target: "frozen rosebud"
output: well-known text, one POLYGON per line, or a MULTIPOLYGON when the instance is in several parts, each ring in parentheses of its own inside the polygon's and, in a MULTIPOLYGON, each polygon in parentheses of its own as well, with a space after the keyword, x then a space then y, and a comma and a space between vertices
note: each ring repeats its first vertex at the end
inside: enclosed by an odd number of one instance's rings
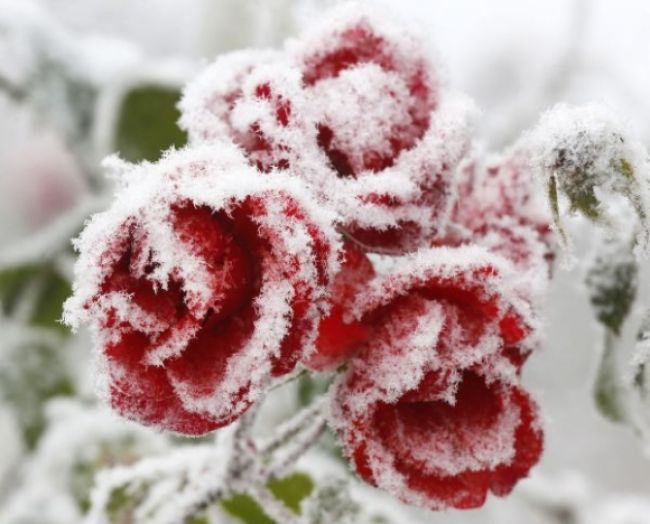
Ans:
POLYGON ((441 233, 453 201, 453 172, 468 148, 473 107, 468 101, 441 88, 439 73, 419 39, 397 24, 360 6, 343 6, 323 26, 288 44, 284 54, 237 53, 219 59, 187 87, 181 104, 182 122, 194 143, 227 137, 245 151, 250 163, 262 171, 286 171, 309 182, 320 200, 338 211, 340 228, 369 251, 400 252, 414 249, 441 233))
POLYGON ((564 238, 564 233, 560 221, 562 196, 566 198, 569 213, 579 213, 590 221, 611 227, 616 227, 617 200, 626 201, 636 214, 646 239, 648 234, 647 208, 648 202, 647 189, 642 174, 648 170, 648 152, 642 144, 630 137, 624 125, 606 109, 596 106, 572 107, 561 103, 542 116, 538 125, 523 138, 521 146, 529 156, 530 165, 534 167, 547 185, 549 201, 556 227, 564 238))
POLYGON ((318 147, 327 156, 329 170, 321 170, 316 186, 325 192, 333 191, 346 233, 371 251, 402 251, 416 249, 426 238, 437 235, 442 229, 452 202, 451 198, 453 171, 469 145, 471 104, 441 88, 440 72, 423 43, 424 39, 393 21, 390 14, 377 11, 376 6, 351 4, 335 11, 321 27, 308 32, 300 39, 290 43, 288 50, 302 72, 305 89, 312 105, 318 131, 317 137, 318 147))
POLYGON ((279 53, 272 51, 244 50, 229 53, 222 55, 196 78, 186 86, 181 100, 179 104, 182 115, 179 123, 187 130, 190 141, 194 143, 209 142, 232 137, 230 125, 230 115, 235 104, 243 94, 243 84, 246 79, 255 68, 265 64, 274 63, 280 58, 279 53))
POLYGON ((200 75, 186 87, 180 106, 182 113, 180 124, 186 128, 193 143, 212 142, 223 140, 232 141, 242 149, 251 165, 263 172, 269 172, 274 169, 283 171, 293 167, 292 172, 308 179, 308 174, 296 168, 299 163, 306 167, 317 153, 315 142, 316 130, 304 97, 299 70, 291 65, 280 53, 253 51, 238 51, 220 57, 200 75))
POLYGON ((170 153, 158 163, 135 166, 123 174, 123 186, 111 208, 93 218, 76 243, 81 255, 76 266, 75 294, 66 304, 66 319, 73 327, 85 322, 93 329, 99 349, 105 392, 113 408, 127 418, 181 433, 198 435, 230 423, 259 398, 270 378, 290 372, 305 353, 312 350, 322 309, 326 306, 325 293, 337 265, 337 241, 330 214, 320 209, 296 181, 280 177, 263 177, 251 169, 235 147, 214 146, 170 153))
POLYGON ((367 340, 371 333, 370 327, 350 315, 351 308, 360 295, 366 292, 368 284, 375 275, 373 266, 367 255, 352 244, 346 243, 343 250, 343 260, 339 271, 334 278, 330 291, 330 298, 331 308, 328 315, 321 320, 314 352, 302 363, 308 367, 315 370, 332 369, 343 363, 367 340))
MULTIPOLYGON (((377 346, 364 358, 360 357, 338 383, 333 393, 332 419, 347 456, 359 476, 367 482, 392 494, 403 502, 434 510, 451 508, 468 509, 482 506, 489 492, 499 496, 506 496, 539 460, 543 447, 543 439, 536 406, 527 393, 519 386, 479 367, 467 369, 427 368, 426 363, 413 359, 408 352, 410 348, 377 346)), ((432 326, 431 337, 444 336, 432 326)))
POLYGON ((446 237, 434 243, 446 245, 478 244, 508 259, 522 272, 549 274, 554 258, 554 240, 550 223, 551 219, 546 207, 540 200, 531 170, 521 158, 515 155, 492 155, 483 164, 476 160, 467 161, 458 172, 457 200, 452 212, 446 237))
POLYGON ((535 328, 537 324, 527 300, 521 297, 514 281, 515 272, 510 264, 502 257, 475 245, 455 248, 442 247, 425 250, 398 259, 393 268, 375 278, 364 292, 359 294, 351 312, 352 317, 362 321, 373 330, 368 343, 394 347, 408 343, 419 348, 423 358, 453 366, 467 367, 492 355, 503 355, 518 368, 537 344, 535 328), (444 337, 432 336, 430 326, 436 325, 442 314, 445 321, 441 327, 444 337))

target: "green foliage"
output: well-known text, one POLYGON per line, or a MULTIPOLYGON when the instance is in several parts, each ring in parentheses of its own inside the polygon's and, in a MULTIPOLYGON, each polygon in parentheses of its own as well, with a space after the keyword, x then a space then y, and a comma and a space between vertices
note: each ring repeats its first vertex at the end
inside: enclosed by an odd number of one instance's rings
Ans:
POLYGON ((77 502, 82 513, 86 513, 91 508, 90 493, 96 474, 104 468, 113 467, 117 465, 124 465, 133 463, 139 458, 133 449, 136 443, 132 437, 128 436, 117 440, 101 442, 92 456, 86 454, 78 459, 71 469, 69 490, 77 502))
POLYGON ((59 357, 60 347, 41 342, 26 342, 4 348, 0 355, 0 396, 14 407, 27 446, 33 449, 44 429, 46 421, 43 408, 46 401, 54 397, 74 395, 74 383, 64 360, 59 357))
POLYGON ((70 283, 63 277, 54 270, 47 268, 42 277, 43 281, 36 301, 31 320, 35 325, 48 328, 54 329, 64 334, 69 334, 68 328, 60 322, 63 311, 63 303, 70 295, 72 291, 70 283))
POLYGON ((134 524, 133 513, 142 499, 148 488, 147 486, 141 486, 136 490, 132 490, 130 485, 125 485, 117 488, 111 492, 110 496, 105 508, 106 513, 108 520, 111 524, 134 524))
POLYGON ((185 132, 178 127, 177 122, 180 114, 176 106, 181 94, 178 89, 151 84, 136 87, 125 95, 117 119, 114 145, 124 159, 130 161, 135 162, 143 160, 154 161, 160 158, 161 152, 171 147, 181 147, 188 141, 185 132))
POLYGON ((70 282, 55 269, 52 263, 48 262, 41 265, 27 265, 8 268, 0 271, 0 294, 1 312, 6 316, 10 316, 20 308, 23 300, 29 300, 28 320, 31 325, 51 329, 65 335, 70 332, 60 321, 63 310, 63 302, 72 292, 70 282))
MULTIPOLYGON (((311 494, 314 488, 314 484, 310 477, 303 473, 295 473, 284 478, 269 482, 268 487, 271 492, 289 508, 296 513, 300 513, 300 503, 311 494)), ((263 511, 254 499, 247 495, 236 495, 220 502, 224 509, 231 515, 239 519, 246 524, 276 524, 263 511)))
POLYGON ((210 523, 207 517, 203 516, 193 516, 188 521, 187 519, 186 524, 210 524, 210 523))
POLYGON ((20 296, 25 290, 29 283, 39 274, 40 270, 39 266, 33 265, 22 266, 9 268, 0 271, 0 300, 2 308, 2 312, 6 315, 10 314, 15 308, 20 296))
POLYGON ((326 393, 336 376, 332 374, 317 374, 303 373, 298 377, 297 388, 297 394, 299 405, 304 407, 311 405, 316 398, 326 393))
POLYGON ((627 419, 627 415, 624 397, 626 393, 625 387, 621 382, 620 370, 618 369, 616 353, 616 343, 617 339, 609 330, 605 334, 605 346, 598 373, 594 392, 594 396, 598 410, 607 418, 614 422, 625 422, 627 419))
POLYGON ((590 295, 590 299, 598 320, 616 335, 619 335, 623 324, 629 313, 637 295, 638 281, 638 264, 630 248, 626 246, 610 242, 596 258, 587 276, 586 282, 590 295))

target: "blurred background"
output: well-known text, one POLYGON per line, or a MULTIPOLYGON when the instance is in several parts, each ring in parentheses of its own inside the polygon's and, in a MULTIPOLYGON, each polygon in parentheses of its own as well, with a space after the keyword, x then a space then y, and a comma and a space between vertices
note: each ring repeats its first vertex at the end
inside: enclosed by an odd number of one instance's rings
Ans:
MULTIPOLYGON (((99 163, 113 151, 126 160, 156 159, 163 148, 185 142, 177 126, 175 105, 180 87, 218 53, 242 47, 275 46, 321 16, 332 1, 309 0, 0 0, 0 524, 41 524, 82 522, 94 473, 99 469, 192 443, 174 440, 120 421, 98 405, 94 394, 90 342, 85 333, 73 336, 58 323, 63 299, 68 295, 74 254, 70 242, 88 215, 106 205, 112 185, 99 163)), ((650 146, 650 4, 644 0, 488 0, 377 1, 397 8, 407 22, 423 26, 451 84, 475 99, 483 112, 478 133, 488 149, 497 151, 511 143, 555 102, 601 103, 613 110, 646 145, 650 146)), ((602 330, 594 321, 583 287, 584 269, 580 263, 573 270, 557 270, 548 301, 545 349, 531 359, 524 379, 541 403, 546 423, 546 451, 532 478, 521 483, 510 498, 489 501, 480 511, 428 514, 404 508, 367 488, 351 485, 351 493, 373 517, 384 522, 615 524, 650 524, 650 461, 646 458, 644 441, 626 426, 613 424, 596 411, 592 393, 601 350, 602 330)), ((312 383, 283 392, 282 408, 269 408, 268 420, 275 420, 292 410, 312 383)), ((588 227, 576 225, 578 259, 591 250, 588 227)), ((221 512, 214 522, 263 522, 235 510, 221 512)), ((313 481, 324 459, 317 453, 299 465, 313 481)), ((625 370, 630 356, 621 354, 621 366, 625 370)), ((642 313, 635 311, 629 324, 636 323, 642 313)), ((632 342, 633 328, 623 338, 632 342)))

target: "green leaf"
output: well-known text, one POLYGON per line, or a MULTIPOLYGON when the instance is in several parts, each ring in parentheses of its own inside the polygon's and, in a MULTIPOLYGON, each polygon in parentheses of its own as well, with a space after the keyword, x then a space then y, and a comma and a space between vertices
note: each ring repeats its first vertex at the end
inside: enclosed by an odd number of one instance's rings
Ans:
POLYGON ((4 347, 0 357, 0 397, 14 408, 27 446, 32 449, 36 444, 45 427, 44 405, 48 399, 60 396, 70 396, 74 394, 74 382, 64 360, 58 353, 62 349, 43 343, 26 343, 4 347))
MULTIPOLYGON (((314 484, 309 476, 303 473, 295 473, 284 478, 269 482, 268 487, 271 492, 289 508, 296 513, 300 513, 300 503, 311 494, 314 488, 314 484)), ((246 524, 284 524, 282 523, 276 523, 266 515, 254 499, 247 495, 236 495, 220 502, 224 509, 231 515, 239 519, 246 524)))
POLYGON ((15 307, 21 294, 32 280, 40 273, 41 269, 38 265, 29 265, 4 269, 0 271, 0 302, 2 306, 2 312, 6 315, 11 314, 15 307))
POLYGON ((236 495, 228 499, 222 501, 221 503, 226 512, 232 516, 237 518, 246 524, 275 524, 263 511, 259 505, 249 495, 236 495))
POLYGON ((621 244, 615 240, 610 240, 603 247, 593 263, 587 275, 586 282, 590 295, 590 299, 598 320, 616 335, 619 335, 623 324, 629 313, 636 298, 638 285, 638 264, 630 247, 621 244))
POLYGON ((39 293, 31 319, 32 323, 38 326, 54 329, 64 334, 69 334, 69 329, 61 323, 63 311, 63 304, 73 291, 69 282, 55 271, 49 270, 43 274, 44 281, 39 293))
POLYGON ((134 524, 133 513, 142 500, 148 489, 146 485, 139 486, 135 491, 131 485, 125 485, 119 487, 112 491, 104 509, 108 517, 108 521, 112 524, 134 524))
POLYGON ((114 145, 124 159, 130 161, 135 162, 143 160, 154 161, 160 158, 161 152, 173 146, 177 148, 182 147, 187 141, 186 133, 176 124, 180 115, 176 105, 180 97, 180 91, 174 88, 151 84, 138 86, 125 95, 118 115, 115 133, 114 145))
POLYGON ((311 478, 307 475, 303 473, 295 473, 287 477, 269 482, 268 487, 271 492, 288 507, 298 514, 300 511, 300 502, 310 495, 314 488, 314 484, 311 478))
POLYGON ((594 392, 594 396, 598 410, 607 418, 614 422, 625 422, 627 419, 627 412, 625 402, 625 398, 626 390, 622 383, 616 355, 617 338, 608 329, 605 333, 605 346, 598 372, 594 392))
POLYGON ((207 517, 203 516, 194 516, 189 518, 189 520, 187 520, 185 524, 210 524, 210 523, 207 517))
POLYGON ((21 299, 28 295, 31 302, 29 314, 29 320, 32 325, 55 330, 64 335, 70 334, 68 328, 60 322, 63 311, 63 303, 72 291, 70 283, 54 269, 53 265, 49 262, 42 265, 28 265, 9 268, 0 271, 0 301, 2 306, 1 311, 4 315, 10 316, 20 304, 21 299), (29 296, 30 292, 34 296, 29 296))

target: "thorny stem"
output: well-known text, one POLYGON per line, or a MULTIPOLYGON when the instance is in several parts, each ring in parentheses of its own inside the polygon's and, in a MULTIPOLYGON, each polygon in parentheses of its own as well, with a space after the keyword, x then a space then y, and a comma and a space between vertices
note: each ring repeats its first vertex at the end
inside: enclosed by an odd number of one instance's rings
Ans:
POLYGON ((258 447, 258 453, 266 455, 274 452, 301 431, 309 424, 318 418, 322 418, 322 413, 325 402, 325 397, 320 397, 309 406, 305 408, 287 421, 280 425, 273 437, 264 442, 260 443, 258 447))
POLYGON ((282 455, 280 459, 273 462, 268 469, 269 473, 266 475, 269 479, 277 478, 286 473, 287 469, 297 461, 322 435, 326 428, 326 422, 324 417, 319 417, 313 425, 306 430, 300 439, 296 439, 292 444, 282 455))
POLYGON ((277 522, 283 524, 299 524, 303 521, 292 512, 265 487, 270 480, 278 478, 306 452, 314 445, 326 428, 326 422, 323 413, 326 398, 323 396, 282 424, 271 438, 258 444, 253 440, 252 431, 259 409, 256 404, 242 416, 232 434, 230 462, 227 467, 225 477, 198 502, 185 510, 180 522, 185 523, 190 521, 193 516, 207 508, 211 504, 236 493, 246 492, 253 496, 267 514, 277 522), (280 454, 278 458, 269 462, 271 454, 280 454))

